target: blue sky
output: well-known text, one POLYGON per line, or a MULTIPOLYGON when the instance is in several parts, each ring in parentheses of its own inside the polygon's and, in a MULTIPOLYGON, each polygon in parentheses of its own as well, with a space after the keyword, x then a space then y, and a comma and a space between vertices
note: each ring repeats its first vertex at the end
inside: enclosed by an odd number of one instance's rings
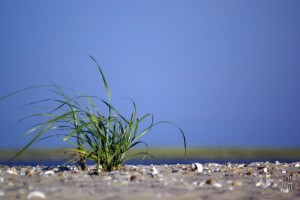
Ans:
MULTIPOLYGON (((93 56, 101 65, 111 87, 113 105, 125 113, 130 113, 131 103, 121 98, 130 96, 135 100, 140 114, 152 113, 155 117, 155 121, 168 120, 176 123, 185 131, 188 145, 194 147, 300 147, 300 11, 300 1, 296 0, 257 0, 245 1, 233 0, 205 1, 197 0, 181 1, 177 0, 79 1, 41 1, 37 0, 25 1, 0 0, 0 96, 28 86, 46 84, 48 78, 58 84, 73 88, 88 94, 105 98, 105 92, 96 67, 89 55, 93 56)), ((32 108, 25 108, 21 106, 34 100, 48 97, 49 93, 38 90, 20 94, 0 102, 0 147, 4 148, 19 147, 29 141, 29 138, 20 136, 36 122, 34 119, 15 124, 21 118, 37 111, 32 108)), ((163 125, 153 129, 144 139, 151 146, 181 147, 182 143, 181 135, 173 126, 163 125)), ((36 147, 49 147, 65 145, 57 137, 36 145, 36 147)))

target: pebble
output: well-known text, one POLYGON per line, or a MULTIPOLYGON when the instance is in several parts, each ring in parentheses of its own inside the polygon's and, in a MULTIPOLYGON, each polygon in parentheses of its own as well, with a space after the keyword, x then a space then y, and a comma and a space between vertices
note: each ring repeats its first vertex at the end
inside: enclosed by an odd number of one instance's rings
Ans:
POLYGON ((244 170, 241 168, 235 168, 231 171, 234 173, 242 173, 244 170))
MULTIPOLYGON (((189 165, 149 165, 145 166, 141 165, 136 166, 130 165, 125 165, 121 170, 108 172, 103 171, 95 176, 91 176, 87 171, 78 171, 75 175, 71 167, 47 167, 43 166, 31 167, 22 167, 18 166, 14 167, 2 166, 0 174, 0 197, 8 198, 13 188, 22 188, 22 190, 16 189, 21 199, 24 197, 31 200, 49 198, 51 193, 48 189, 32 183, 26 176, 19 178, 25 180, 20 182, 16 175, 29 175, 38 174, 30 178, 31 180, 36 179, 39 181, 53 181, 47 176, 56 176, 61 182, 67 181, 71 184, 77 185, 85 188, 89 186, 91 177, 94 181, 95 186, 108 185, 123 184, 133 186, 141 184, 146 186, 152 184, 156 187, 165 186, 172 187, 175 185, 179 187, 184 186, 190 190, 208 188, 224 188, 224 191, 244 189, 250 187, 261 187, 255 189, 260 190, 270 187, 277 187, 277 182, 280 177, 287 178, 287 173, 294 177, 298 177, 300 173, 299 166, 300 162, 288 163, 281 163, 277 162, 273 163, 263 162, 259 163, 255 162, 248 164, 233 164, 229 163, 225 164, 209 163, 204 164, 196 163, 189 165), (84 182, 79 182, 80 178, 84 182), (45 195, 49 193, 49 197, 45 195)), ((287 190, 282 190, 281 193, 287 193, 287 190)), ((60 190, 59 186, 56 189, 60 190)))
POLYGON ((244 184, 240 181, 236 181, 232 184, 235 186, 239 186, 239 187, 243 185, 244 184))

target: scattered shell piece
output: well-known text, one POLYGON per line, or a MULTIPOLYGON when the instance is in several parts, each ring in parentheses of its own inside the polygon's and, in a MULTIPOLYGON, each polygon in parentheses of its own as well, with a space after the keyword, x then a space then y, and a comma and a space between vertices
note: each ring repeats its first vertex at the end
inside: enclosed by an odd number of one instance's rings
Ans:
POLYGON ((231 171, 234 173, 242 173, 243 171, 243 169, 241 168, 235 168, 231 171))
POLYGON ((293 166, 296 167, 300 167, 300 164, 298 163, 297 163, 293 166))
POLYGON ((244 164, 240 164, 236 167, 239 168, 245 167, 244 166, 244 164))
POLYGON ((264 167, 263 170, 264 173, 267 173, 267 167, 264 167))
POLYGON ((287 172, 284 170, 282 170, 282 173, 285 174, 287 172))
POLYGON ((222 167, 220 170, 221 173, 223 173, 229 170, 228 169, 227 167, 222 167))
POLYGON ((206 183, 206 181, 201 181, 199 184, 200 187, 204 186, 206 183))
POLYGON ((199 163, 193 163, 191 166, 191 170, 196 171, 196 169, 198 173, 202 173, 203 171, 203 165, 199 163))
POLYGON ((153 165, 152 170, 152 175, 153 177, 157 175, 158 173, 158 171, 153 165))
POLYGON ((50 170, 46 171, 43 173, 46 175, 54 175, 55 174, 54 171, 50 170))
POLYGON ((290 191, 291 190, 287 187, 284 187, 280 189, 281 193, 289 193, 290 191))
POLYGON ((263 180, 258 180, 260 181, 256 183, 256 187, 259 187, 264 185, 263 180))
POLYGON ((281 162, 277 161, 276 160, 275 165, 280 165, 280 163, 281 162))
POLYGON ((103 179, 105 181, 113 180, 112 179, 112 177, 108 176, 104 176, 103 179))
POLYGON ((16 168, 12 167, 6 170, 6 172, 10 174, 18 175, 16 168))
POLYGON ((213 186, 217 188, 221 188, 222 186, 222 184, 218 182, 216 182, 212 184, 213 186))
POLYGON ((37 198, 41 198, 42 199, 46 198, 46 196, 43 192, 39 191, 34 191, 30 192, 27 196, 27 199, 37 198))

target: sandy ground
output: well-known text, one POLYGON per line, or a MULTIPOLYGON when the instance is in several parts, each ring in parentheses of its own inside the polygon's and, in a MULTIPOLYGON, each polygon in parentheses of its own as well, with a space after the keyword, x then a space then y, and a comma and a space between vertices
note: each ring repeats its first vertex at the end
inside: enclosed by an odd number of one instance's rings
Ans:
POLYGON ((141 165, 137 166, 125 165, 120 171, 102 172, 98 175, 91 175, 85 171, 80 171, 74 166, 63 167, 27 166, 0 166, 0 200, 25 199, 46 199, 77 200, 100 199, 110 200, 117 199, 123 200, 132 199, 141 199, 145 200, 150 199, 184 199, 189 200, 206 199, 250 199, 300 199, 300 162, 288 163, 257 163, 246 164, 233 164, 229 163, 223 164, 212 163, 200 164, 192 163, 188 165, 141 165))

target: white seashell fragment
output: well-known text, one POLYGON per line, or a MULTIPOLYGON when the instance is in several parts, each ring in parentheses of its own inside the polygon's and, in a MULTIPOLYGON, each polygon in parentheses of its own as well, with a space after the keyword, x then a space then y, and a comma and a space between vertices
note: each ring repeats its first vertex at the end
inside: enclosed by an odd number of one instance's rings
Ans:
POLYGON ((256 187, 259 187, 264 185, 263 181, 262 180, 258 180, 260 181, 256 183, 256 187))
POLYGON ((156 176, 158 173, 158 171, 153 165, 152 170, 152 176, 156 176))
POLYGON ((27 199, 37 198, 41 198, 42 199, 46 198, 46 196, 43 192, 37 191, 32 191, 34 192, 30 192, 27 196, 27 199))
POLYGON ((282 187, 280 191, 282 192, 280 193, 289 193, 290 191, 291 190, 287 187, 283 188, 282 187))
POLYGON ((285 174, 287 172, 284 170, 282 170, 282 173, 285 174))
POLYGON ((277 161, 276 160, 275 165, 280 165, 280 163, 281 162, 277 161))
POLYGON ((4 183, 5 179, 2 177, 0 177, 0 183, 4 183))
POLYGON ((54 171, 48 170, 49 171, 45 171, 44 174, 47 175, 54 175, 55 174, 54 171))
POLYGON ((16 168, 12 167, 13 168, 9 168, 6 172, 10 174, 17 175, 18 175, 16 168))
POLYGON ((244 164, 240 164, 236 167, 239 168, 245 167, 244 166, 244 164))
POLYGON ((217 182, 213 183, 212 185, 217 188, 221 188, 222 186, 222 184, 217 182))
POLYGON ((202 173, 203 171, 203 165, 199 163, 193 163, 191 168, 193 168, 191 169, 195 171, 196 169, 198 173, 202 173))
POLYGON ((200 187, 204 186, 206 183, 205 181, 201 181, 199 184, 200 187))
POLYGON ((264 169, 263 167, 263 172, 266 173, 267 173, 267 167, 265 167, 264 169))
POLYGON ((297 163, 293 166, 296 167, 300 167, 300 164, 298 163, 297 163))

